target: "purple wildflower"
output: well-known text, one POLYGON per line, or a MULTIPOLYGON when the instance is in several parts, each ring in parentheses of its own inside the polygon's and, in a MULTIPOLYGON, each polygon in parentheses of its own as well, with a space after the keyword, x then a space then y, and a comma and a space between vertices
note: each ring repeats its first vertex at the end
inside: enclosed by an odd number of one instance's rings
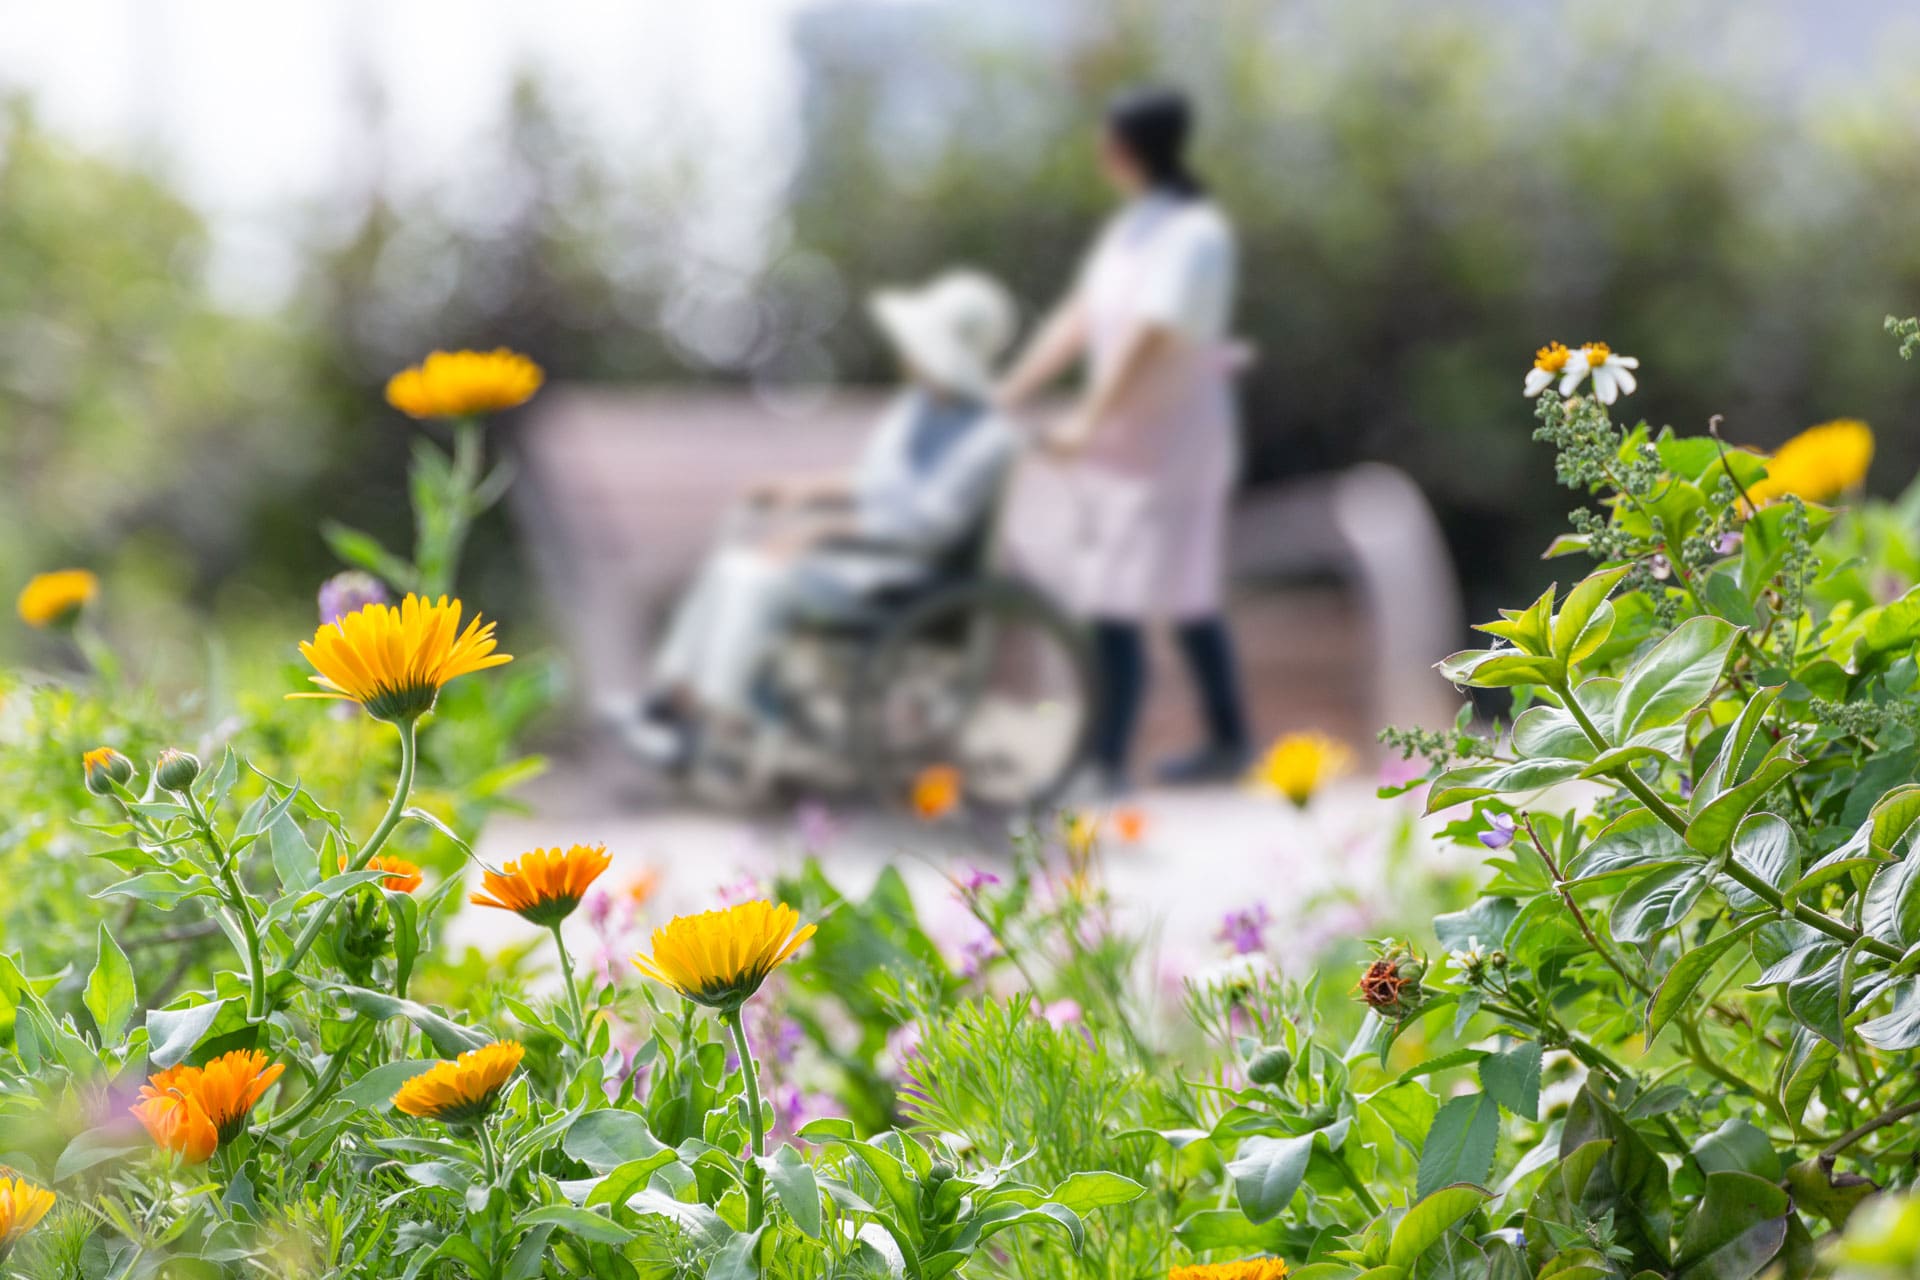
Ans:
POLYGON ((973 897, 987 887, 1001 884, 999 877, 978 867, 970 866, 955 880, 960 896, 965 897, 973 897))
POLYGON ((1740 550, 1743 540, 1743 534, 1739 531, 1728 530, 1720 534, 1715 543, 1715 551, 1721 555, 1731 555, 1740 550))
POLYGON ((348 570, 334 575, 321 584, 318 594, 318 608, 322 624, 330 624, 371 604, 383 604, 389 601, 387 590, 379 580, 362 571, 348 570))
POLYGON ((1489 830, 1479 833, 1478 839, 1488 850, 1499 850, 1508 847, 1515 839, 1517 827, 1515 820, 1510 814, 1495 813, 1488 816, 1489 830))
POLYGON ((1265 903, 1257 903, 1251 908, 1227 913, 1222 919, 1221 925, 1215 936, 1216 940, 1228 946, 1235 955, 1242 955, 1265 951, 1267 944, 1265 932, 1272 920, 1265 903))

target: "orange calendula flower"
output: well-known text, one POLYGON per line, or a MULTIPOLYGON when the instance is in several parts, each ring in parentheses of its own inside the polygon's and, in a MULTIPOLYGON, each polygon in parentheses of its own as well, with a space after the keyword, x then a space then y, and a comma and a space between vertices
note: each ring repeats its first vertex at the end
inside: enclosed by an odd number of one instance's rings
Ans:
POLYGON ((658 868, 649 866, 641 869, 627 884, 625 891, 632 906, 638 909, 650 901, 658 889, 661 879, 661 874, 658 868))
POLYGON ((534 849, 507 863, 502 871, 484 870, 483 892, 470 895, 471 904, 513 911, 535 924, 550 928, 573 912, 594 880, 609 867, 611 860, 603 845, 575 845, 565 849, 534 849))
POLYGON ((62 626, 74 620, 82 609, 96 598, 99 592, 99 581, 96 575, 85 569, 67 569, 40 574, 30 579, 17 598, 17 610, 21 619, 29 625, 38 628, 62 626))
POLYGON ((20 1239, 50 1211, 57 1199, 52 1191, 39 1187, 21 1177, 0 1177, 0 1260, 5 1260, 20 1239))
POLYGON ((651 935, 653 955, 635 954, 632 961, 642 972, 696 1002, 728 1013, 736 1010, 755 994, 770 973, 794 954, 816 931, 816 924, 800 925, 798 914, 788 905, 755 900, 696 915, 677 917, 651 935))
POLYGON ((1351 754, 1345 746, 1325 735, 1317 733, 1288 734, 1277 741, 1252 771, 1252 781, 1284 796, 1297 806, 1304 808, 1325 783, 1347 769, 1351 762, 1351 754))
POLYGON ((1763 504, 1790 495, 1814 502, 1827 502, 1863 485, 1875 452, 1874 434, 1866 423, 1852 419, 1839 419, 1814 426, 1786 441, 1767 461, 1767 475, 1747 489, 1755 504, 1763 504))
POLYGON ((318 673, 312 680, 323 692, 287 695, 355 701, 378 719, 395 722, 410 721, 432 709, 441 686, 460 676, 507 663, 512 656, 495 652, 494 623, 483 623, 477 615, 461 630, 462 603, 442 596, 436 604, 409 593, 399 606, 374 603, 319 627, 312 642, 299 644, 300 650, 318 673))
POLYGON ((1241 1261, 1175 1266, 1170 1269, 1169 1280, 1281 1280, 1289 1274, 1288 1264, 1280 1258, 1255 1258, 1241 1261))
POLYGON ((141 1101, 132 1108, 156 1143, 175 1153, 188 1165, 206 1162, 220 1144, 231 1141, 244 1129, 248 1113, 284 1072, 284 1064, 270 1063, 263 1052, 237 1049, 212 1060, 203 1067, 180 1065, 157 1072, 141 1090, 141 1101))
MULTIPOLYGON (((417 890, 423 882, 421 870, 417 865, 398 857, 386 855, 375 855, 363 870, 388 872, 386 879, 380 882, 382 888, 391 891, 410 894, 417 890)), ((338 864, 341 871, 346 871, 351 864, 343 855, 338 864)))
POLYGON ((934 821, 946 816, 958 808, 962 797, 962 775, 957 768, 947 765, 935 765, 922 770, 913 781, 910 797, 911 805, 917 816, 926 821, 934 821))
POLYGON ((434 351, 422 363, 395 374, 387 385, 386 396, 389 404, 415 419, 468 417, 513 408, 530 399, 544 382, 544 370, 530 358, 501 347, 491 352, 463 351, 434 351))
POLYGON ((469 1125, 481 1121, 492 1111, 505 1084, 524 1058, 524 1047, 516 1041, 498 1041, 458 1055, 458 1059, 440 1062, 406 1081, 392 1098, 391 1106, 406 1114, 454 1125, 469 1125))
POLYGON ((1128 808, 1115 811, 1112 818, 1113 828, 1117 836, 1125 843, 1137 843, 1144 837, 1147 821, 1144 811, 1136 808, 1128 808))

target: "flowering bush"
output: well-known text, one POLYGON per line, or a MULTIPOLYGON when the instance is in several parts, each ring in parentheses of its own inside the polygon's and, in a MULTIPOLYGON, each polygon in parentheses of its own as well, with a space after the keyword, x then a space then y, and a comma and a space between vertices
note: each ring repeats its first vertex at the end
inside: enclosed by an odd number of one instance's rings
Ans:
MULTIPOLYGON (((305 657, 311 702, 267 704, 192 751, 171 743, 168 712, 87 640, 88 675, 69 683, 8 677, 7 952, 0 953, 0 1271, 38 1277, 721 1277, 1161 1277, 1183 1280, 1710 1280, 1913 1275, 1920 1026, 1920 752, 1920 522, 1914 501, 1841 511, 1872 457, 1860 423, 1825 424, 1774 456, 1612 419, 1639 365, 1598 343, 1544 348, 1527 383, 1562 481, 1592 498, 1550 554, 1597 559, 1595 570, 1484 626, 1494 644, 1449 658, 1447 678, 1512 698, 1503 724, 1392 738, 1430 758, 1424 799, 1441 839, 1484 855, 1489 874, 1430 923, 1409 921, 1345 978, 1288 980, 1268 956, 1277 919, 1260 904, 1229 912, 1216 938, 1224 959, 1171 989, 1152 981, 1154 941, 1104 888, 1106 859, 1150 830, 1138 811, 1057 816, 1016 835, 1009 859, 951 874, 971 940, 943 946, 894 869, 852 900, 811 860, 619 946, 602 845, 536 848, 473 872, 472 909, 513 913, 544 930, 537 955, 447 956, 443 917, 467 886, 471 833, 515 775, 510 738, 538 693, 509 696, 527 662, 452 593, 464 518, 498 495, 477 421, 457 423, 453 461, 423 441, 413 491, 426 512, 411 558, 335 531, 359 569, 330 583, 305 657), (582 911, 618 956, 577 967, 563 923, 582 911), (551 957, 560 979, 543 991, 519 967, 551 957)), ((499 355, 430 360, 395 382, 395 404, 427 416, 504 409, 534 393, 539 373, 499 355)), ((1278 743, 1249 781, 1302 809, 1351 761, 1339 744, 1303 734, 1278 743)), ((102 589, 36 589, 22 612, 81 641, 102 589)), ((939 771, 916 780, 915 810, 952 827, 957 780, 939 771)), ((1394 863, 1393 896, 1410 910, 1446 884, 1394 863)))

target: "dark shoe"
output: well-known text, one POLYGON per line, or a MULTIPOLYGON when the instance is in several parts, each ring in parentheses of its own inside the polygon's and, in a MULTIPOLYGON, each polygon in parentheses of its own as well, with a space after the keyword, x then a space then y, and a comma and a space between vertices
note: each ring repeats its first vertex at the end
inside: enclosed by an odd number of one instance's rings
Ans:
POLYGON ((1174 786, 1197 785, 1238 781, 1252 764, 1250 754, 1244 747, 1211 745, 1163 763, 1156 769, 1156 779, 1163 784, 1174 786))

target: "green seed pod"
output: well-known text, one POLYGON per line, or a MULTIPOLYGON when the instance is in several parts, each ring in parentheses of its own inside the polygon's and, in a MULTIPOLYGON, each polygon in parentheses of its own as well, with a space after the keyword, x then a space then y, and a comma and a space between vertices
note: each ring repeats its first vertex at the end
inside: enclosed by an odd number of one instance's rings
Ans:
POLYGON ((1257 1085, 1278 1085, 1284 1082, 1290 1071, 1293 1061, 1290 1053, 1284 1048, 1276 1046, 1266 1046, 1259 1050, 1250 1060, 1247 1067, 1248 1078, 1257 1085))
POLYGON ((160 755, 154 767, 154 779, 161 788, 177 793, 186 791, 200 774, 201 762, 191 753, 167 747, 160 755))

